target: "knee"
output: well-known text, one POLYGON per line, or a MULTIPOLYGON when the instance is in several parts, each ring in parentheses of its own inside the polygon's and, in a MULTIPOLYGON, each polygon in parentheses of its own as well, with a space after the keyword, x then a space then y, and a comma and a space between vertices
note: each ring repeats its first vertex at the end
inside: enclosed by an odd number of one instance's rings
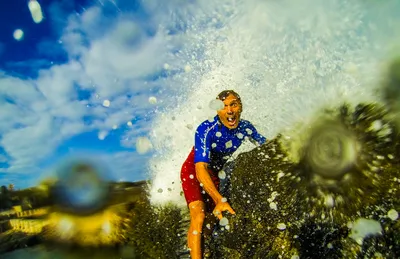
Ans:
POLYGON ((204 221, 205 217, 205 213, 203 211, 199 211, 201 212, 198 212, 191 214, 191 221, 196 224, 196 223, 202 225, 204 221))
POLYGON ((198 213, 191 216, 191 221, 188 235, 196 235, 203 232, 203 226, 204 220, 205 218, 204 213, 198 213))
POLYGON ((190 214, 191 222, 194 224, 199 225, 197 224, 202 225, 204 221, 205 217, 204 208, 204 203, 200 201, 196 201, 189 204, 190 214))

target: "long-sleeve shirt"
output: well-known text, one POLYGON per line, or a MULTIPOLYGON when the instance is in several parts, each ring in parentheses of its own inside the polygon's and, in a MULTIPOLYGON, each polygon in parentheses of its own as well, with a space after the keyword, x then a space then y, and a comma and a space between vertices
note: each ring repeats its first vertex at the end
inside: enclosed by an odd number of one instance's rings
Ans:
POLYGON ((266 141, 265 137, 258 133, 256 129, 249 121, 241 119, 239 122, 238 127, 234 129, 229 129, 221 123, 218 116, 215 116, 212 121, 207 120, 201 123, 196 130, 195 139, 195 157, 194 162, 207 162, 211 167, 212 171, 216 172, 220 171, 225 163, 229 158, 240 146, 245 139, 249 138, 261 145, 266 141))

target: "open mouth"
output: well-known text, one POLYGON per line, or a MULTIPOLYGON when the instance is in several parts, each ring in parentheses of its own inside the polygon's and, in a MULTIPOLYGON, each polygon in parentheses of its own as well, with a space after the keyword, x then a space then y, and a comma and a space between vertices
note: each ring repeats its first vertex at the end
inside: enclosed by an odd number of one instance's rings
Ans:
POLYGON ((236 117, 234 116, 230 117, 227 117, 227 121, 230 126, 235 126, 236 122, 236 117))

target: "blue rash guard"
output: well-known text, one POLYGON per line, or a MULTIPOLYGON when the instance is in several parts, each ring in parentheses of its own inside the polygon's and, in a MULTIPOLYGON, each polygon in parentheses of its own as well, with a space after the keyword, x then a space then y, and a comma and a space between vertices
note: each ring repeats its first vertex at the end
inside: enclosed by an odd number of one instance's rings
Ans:
POLYGON ((212 122, 208 120, 200 124, 196 131, 195 138, 195 155, 194 162, 205 162, 209 164, 213 172, 217 172, 220 171, 225 163, 229 158, 239 147, 246 138, 246 137, 252 139, 260 145, 266 142, 266 138, 257 132, 256 128, 247 120, 240 120, 237 128, 233 129, 229 129, 221 123, 218 116, 215 116, 212 122))

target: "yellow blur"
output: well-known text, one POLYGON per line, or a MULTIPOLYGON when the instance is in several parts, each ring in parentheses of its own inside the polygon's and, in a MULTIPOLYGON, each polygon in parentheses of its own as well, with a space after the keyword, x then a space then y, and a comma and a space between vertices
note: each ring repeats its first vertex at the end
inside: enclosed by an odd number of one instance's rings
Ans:
POLYGON ((104 245, 111 244, 118 241, 121 237, 118 233, 119 225, 121 221, 121 217, 113 210, 107 210, 88 216, 76 216, 55 212, 50 213, 48 219, 48 228, 50 231, 52 239, 57 239, 57 241, 78 243, 81 245, 104 245))

